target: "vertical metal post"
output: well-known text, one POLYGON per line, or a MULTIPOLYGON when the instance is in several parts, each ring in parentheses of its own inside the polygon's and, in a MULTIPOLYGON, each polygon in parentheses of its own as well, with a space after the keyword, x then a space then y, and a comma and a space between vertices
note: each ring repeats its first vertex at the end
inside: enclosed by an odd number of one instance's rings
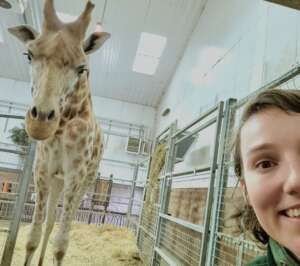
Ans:
POLYGON ((217 244, 215 239, 217 230, 218 230, 220 220, 220 216, 221 202, 223 198, 223 190, 228 174, 228 169, 224 164, 229 161, 230 156, 230 152, 228 150, 228 146, 230 138, 231 131, 233 127, 234 121, 234 116, 233 107, 236 103, 236 99, 228 99, 225 106, 224 115, 221 132, 220 142, 219 149, 218 168, 217 172, 215 190, 214 195, 214 199, 212 211, 212 217, 210 233, 210 237, 208 251, 209 256, 208 256, 206 265, 215 265, 215 260, 216 246, 217 244))
POLYGON ((36 146, 36 142, 32 142, 29 148, 29 152, 26 158, 22 174, 20 177, 20 181, 15 205, 13 218, 10 225, 9 233, 7 237, 1 262, 1 266, 10 266, 11 264, 14 250, 20 223, 22 216, 25 202, 27 198, 28 187, 32 176, 32 171, 33 165, 36 146))
POLYGON ((165 168, 163 178, 161 181, 160 192, 160 197, 158 214, 155 232, 154 248, 152 254, 151 262, 151 266, 154 266, 156 260, 155 247, 159 245, 160 239, 160 235, 161 219, 162 219, 159 214, 160 213, 164 213, 166 212, 168 199, 167 199, 170 188, 170 182, 168 182, 168 178, 170 178, 173 170, 174 162, 174 154, 175 140, 172 136, 176 133, 177 127, 177 121, 175 121, 171 126, 169 130, 168 143, 168 150, 166 158, 165 168))
POLYGON ((136 182, 138 174, 139 168, 139 163, 137 162, 134 168, 133 177, 131 188, 129 201, 128 205, 127 214, 127 228, 129 225, 129 221, 131 218, 133 204, 135 191, 136 186, 136 182))
POLYGON ((219 148, 219 137, 221 128, 223 113, 223 107, 224 103, 220 102, 218 106, 217 113, 217 117, 215 135, 214 139, 213 158, 211 165, 211 171, 208 189, 207 196, 205 214, 205 218, 202 237, 201 236, 201 241, 200 260, 199 265, 201 266, 205 266, 206 261, 207 251, 209 236, 210 224, 211 212, 211 208, 213 200, 213 196, 215 183, 215 174, 218 166, 217 163, 219 148))
POLYGON ((142 206, 141 204, 139 215, 139 219, 137 233, 137 245, 139 246, 140 229, 142 221, 143 211, 144 204, 147 188, 148 181, 150 170, 152 158, 151 154, 149 157, 148 163, 145 183, 143 191, 142 202, 142 206))
POLYGON ((109 206, 111 195, 112 188, 113 182, 113 174, 110 174, 109 179, 109 183, 107 193, 105 197, 104 207, 104 211, 103 215, 101 219, 101 223, 104 224, 108 206, 109 206))

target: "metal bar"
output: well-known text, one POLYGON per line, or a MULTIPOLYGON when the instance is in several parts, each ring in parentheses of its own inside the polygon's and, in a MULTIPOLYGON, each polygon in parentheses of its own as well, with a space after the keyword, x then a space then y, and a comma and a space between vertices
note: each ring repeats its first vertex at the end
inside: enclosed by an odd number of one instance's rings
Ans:
POLYGON ((199 265, 201 266, 205 266, 206 260, 208 243, 210 224, 211 212, 211 208, 213 200, 214 187, 215 179, 215 175, 217 167, 218 156, 219 148, 219 138, 222 122, 223 112, 223 108, 224 104, 222 101, 218 104, 217 117, 216 128, 215 135, 213 153, 213 159, 211 165, 211 172, 210 179, 207 196, 205 214, 204 228, 201 242, 200 259, 199 265))
POLYGON ((150 156, 146 157, 148 158, 144 158, 144 159, 139 161, 140 166, 141 164, 144 165, 142 164, 148 161, 150 161, 150 156))
POLYGON ((176 132, 172 137, 174 138, 185 131, 201 121, 218 109, 218 105, 215 106, 211 108, 203 114, 198 118, 193 121, 188 125, 182 129, 176 132))
POLYGON ((216 182, 214 196, 214 201, 212 209, 212 219, 210 233, 210 238, 208 250, 209 254, 207 261, 207 265, 214 265, 216 256, 215 256, 217 243, 215 240, 217 230, 218 231, 220 215, 221 203, 223 199, 223 190, 228 172, 227 167, 225 170, 225 163, 230 157, 230 153, 227 149, 228 145, 228 141, 230 141, 230 135, 234 122, 234 107, 236 103, 236 99, 228 99, 226 102, 221 132, 219 148, 218 165, 218 170, 216 178, 216 182))
POLYGON ((103 158, 102 161, 105 161, 115 163, 125 164, 131 166, 135 166, 135 163, 130 162, 126 161, 117 160, 108 158, 103 158))
MULTIPOLYGON (((174 163, 174 146, 175 148, 173 135, 176 131, 177 127, 177 121, 175 121, 175 122, 171 124, 169 131, 168 138, 168 145, 166 145, 170 148, 167 150, 166 159, 164 170, 164 174, 167 173, 168 172, 172 172, 174 163)), ((160 198, 158 211, 164 213, 165 213, 166 206, 168 194, 168 191, 169 187, 167 183, 167 179, 165 175, 163 176, 165 177, 161 180, 160 187, 160 198)), ((156 225, 155 228, 155 234, 154 247, 159 247, 160 236, 161 218, 158 214, 156 225)), ((154 266, 155 264, 156 259, 155 248, 153 249, 151 261, 151 266, 154 266)))
POLYGON ((280 77, 274 80, 263 86, 257 90, 245 97, 240 100, 236 103, 237 108, 239 108, 243 105, 251 98, 257 94, 265 90, 271 89, 279 86, 289 80, 300 74, 300 65, 297 65, 289 71, 280 77))
POLYGON ((189 175, 193 174, 195 175, 200 173, 207 172, 209 171, 211 167, 209 166, 203 166, 205 167, 198 168, 191 170, 182 172, 172 173, 168 173, 164 175, 161 177, 159 178, 162 179, 165 177, 177 177, 189 175))
POLYGON ((186 228, 188 228, 194 231, 201 233, 203 233, 203 226, 191 223, 175 217, 161 213, 159 213, 159 216, 162 218, 177 224, 186 228))
POLYGON ((8 107, 13 106, 14 109, 24 110, 25 111, 28 107, 29 106, 22 103, 14 102, 10 102, 2 100, 0 100, 0 106, 4 107, 8 107))
POLYGON ((142 205, 140 209, 139 218, 138 228, 137 235, 137 245, 139 246, 138 240, 139 242, 140 231, 142 219, 144 205, 146 194, 147 188, 147 184, 149 177, 150 169, 152 160, 152 156, 149 156, 149 161, 147 169, 146 180, 145 186, 144 186, 143 190, 142 205))
POLYGON ((139 165, 140 164, 136 163, 136 168, 135 166, 133 176, 131 188, 129 201, 127 211, 127 227, 129 223, 129 219, 131 216, 133 204, 134 196, 136 185, 137 176, 138 176, 139 165))
MULTIPOLYGON (((8 123, 9 119, 7 118, 5 122, 4 128, 3 132, 6 132, 7 131, 8 123)), ((8 109, 8 113, 11 114, 11 106, 9 106, 8 109)))
POLYGON ((0 148, 0 152, 10 153, 13 154, 24 155, 27 153, 25 152, 15 150, 9 149, 0 148))
POLYGON ((32 170, 35 152, 36 147, 36 143, 32 142, 30 146, 29 154, 26 158, 23 171, 23 175, 20 179, 20 182, 18 192, 18 197, 16 198, 16 202, 14 210, 14 215, 10 225, 9 233, 7 237, 3 253, 2 255, 1 266, 10 266, 12 261, 13 253, 15 246, 17 236, 22 215, 23 214, 24 206, 27 196, 28 188, 32 175, 32 170))
POLYGON ((0 167, 0 171, 4 172, 15 173, 19 174, 23 172, 19 169, 9 169, 11 168, 0 167))
POLYGON ((23 120, 26 118, 24 116, 16 115, 4 114, 0 114, 0 118, 5 118, 18 119, 23 120))
POLYGON ((111 135, 121 137, 127 138, 132 135, 127 134, 123 134, 116 131, 109 130, 103 129, 103 133, 107 135, 111 135))
POLYGON ((169 266, 178 266, 179 264, 173 260, 168 256, 167 257, 166 253, 159 248, 157 247, 155 247, 155 252, 156 252, 167 262, 169 266))
POLYGON ((216 122, 217 118, 215 117, 211 119, 202 125, 198 128, 194 130, 188 134, 184 136, 177 140, 176 139, 175 145, 186 139, 199 132, 205 129, 211 125, 216 122))
POLYGON ((156 138, 157 139, 158 139, 170 129, 170 126, 169 126, 166 128, 160 133, 159 134, 156 138))
POLYGON ((133 123, 129 123, 122 121, 114 119, 110 119, 98 116, 97 115, 96 119, 102 121, 102 123, 110 124, 109 123, 115 124, 119 124, 119 126, 125 126, 122 128, 131 128, 138 131, 139 129, 143 127, 143 128, 147 128, 145 127, 147 126, 133 123))
POLYGON ((147 229, 140 225, 140 229, 146 234, 153 239, 156 237, 147 230, 147 229))

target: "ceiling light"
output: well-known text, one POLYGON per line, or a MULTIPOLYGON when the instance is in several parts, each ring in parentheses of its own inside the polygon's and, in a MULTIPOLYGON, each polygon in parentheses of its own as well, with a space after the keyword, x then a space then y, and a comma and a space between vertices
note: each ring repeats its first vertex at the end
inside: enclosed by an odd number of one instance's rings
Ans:
POLYGON ((154 74, 157 68, 159 61, 159 59, 147 56, 137 54, 133 65, 133 71, 145 74, 152 75, 154 74))
POLYGON ((165 37, 158 35, 142 32, 141 35, 135 58, 133 65, 133 71, 140 73, 151 75, 155 73, 159 63, 160 58, 165 48, 167 40, 165 37))
POLYGON ((140 41, 138 47, 137 53, 153 57, 160 58, 165 47, 167 39, 165 37, 158 35, 142 32, 141 34, 140 41))

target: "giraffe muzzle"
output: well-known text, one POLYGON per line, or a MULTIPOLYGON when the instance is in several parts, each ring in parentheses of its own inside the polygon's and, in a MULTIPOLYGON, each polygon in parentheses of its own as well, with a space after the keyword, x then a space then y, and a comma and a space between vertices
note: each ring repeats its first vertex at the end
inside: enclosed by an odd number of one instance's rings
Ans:
POLYGON ((25 119, 25 127, 27 132, 30 137, 36 140, 45 140, 52 136, 56 131, 59 125, 59 120, 54 111, 52 111, 47 114, 43 114, 39 113, 33 108, 27 112, 25 119))

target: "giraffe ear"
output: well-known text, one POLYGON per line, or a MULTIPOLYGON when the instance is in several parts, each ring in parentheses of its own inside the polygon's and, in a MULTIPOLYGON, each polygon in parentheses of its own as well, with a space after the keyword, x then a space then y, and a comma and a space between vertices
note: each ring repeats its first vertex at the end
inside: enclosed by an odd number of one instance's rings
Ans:
POLYGON ((110 38, 110 34, 105 32, 94 32, 84 41, 83 48, 85 53, 88 54, 92 53, 99 49, 104 43, 106 40, 110 38))
POLYGON ((10 9, 12 7, 10 3, 4 0, 5 1, 0 1, 0 7, 7 9, 10 9))
POLYGON ((36 39, 37 35, 38 37, 38 32, 34 30, 34 29, 27 25, 21 25, 19 26, 8 28, 8 31, 22 42, 25 44, 29 41, 36 39))

